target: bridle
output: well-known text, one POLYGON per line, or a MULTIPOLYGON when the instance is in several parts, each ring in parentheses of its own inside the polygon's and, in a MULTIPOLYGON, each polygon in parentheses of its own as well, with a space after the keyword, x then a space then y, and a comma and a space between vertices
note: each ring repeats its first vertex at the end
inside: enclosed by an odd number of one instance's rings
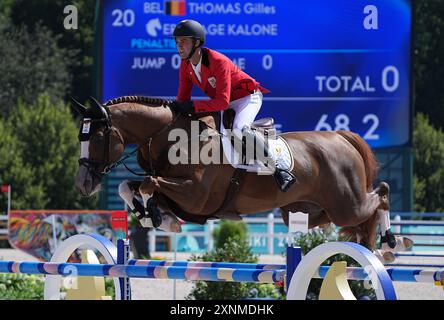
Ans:
POLYGON ((110 117, 97 119, 82 120, 81 125, 88 122, 101 123, 105 123, 105 130, 104 134, 105 142, 105 146, 103 154, 102 161, 93 160, 86 158, 80 158, 78 161, 80 166, 86 167, 89 173, 96 178, 101 179, 108 174, 115 168, 123 164, 126 169, 134 175, 146 177, 151 176, 155 176, 156 174, 152 158, 151 146, 154 139, 166 131, 169 130, 179 117, 181 115, 177 114, 173 118, 171 122, 153 135, 131 152, 117 161, 111 164, 109 162, 109 151, 110 135, 112 131, 115 131, 121 142, 124 146, 124 140, 117 128, 112 125, 110 117), (138 173, 128 167, 125 163, 126 160, 146 145, 148 149, 148 159, 149 170, 145 173, 138 173), (102 170, 98 169, 103 166, 102 170))
POLYGON ((113 131, 117 134, 121 143, 123 144, 123 139, 119 131, 114 127, 113 127, 109 118, 102 118, 100 119, 91 119, 85 120, 84 118, 81 122, 81 126, 88 123, 105 123, 104 140, 105 138, 105 146, 103 150, 103 156, 101 161, 89 159, 90 158, 80 158, 78 161, 79 165, 86 167, 89 173, 93 176, 99 179, 106 175, 110 172, 112 168, 109 164, 110 136, 113 131), (102 171, 99 167, 103 167, 102 171))

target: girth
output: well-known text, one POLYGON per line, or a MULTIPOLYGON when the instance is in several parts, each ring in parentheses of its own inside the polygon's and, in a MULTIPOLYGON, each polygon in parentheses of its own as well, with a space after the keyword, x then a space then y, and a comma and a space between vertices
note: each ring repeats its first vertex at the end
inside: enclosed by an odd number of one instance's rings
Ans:
POLYGON ((239 214, 234 208, 236 197, 243 184, 246 170, 242 169, 236 169, 230 179, 230 183, 224 200, 221 206, 213 213, 206 216, 193 214, 185 211, 174 201, 168 197, 155 191, 154 194, 154 198, 168 207, 169 211, 173 213, 182 220, 199 224, 205 224, 208 219, 222 219, 240 221, 242 219, 239 214))
POLYGON ((221 206, 212 214, 213 216, 221 219, 234 220, 238 221, 242 219, 239 214, 234 207, 235 201, 244 181, 244 177, 246 173, 245 169, 236 168, 231 178, 230 179, 230 183, 224 200, 221 206))

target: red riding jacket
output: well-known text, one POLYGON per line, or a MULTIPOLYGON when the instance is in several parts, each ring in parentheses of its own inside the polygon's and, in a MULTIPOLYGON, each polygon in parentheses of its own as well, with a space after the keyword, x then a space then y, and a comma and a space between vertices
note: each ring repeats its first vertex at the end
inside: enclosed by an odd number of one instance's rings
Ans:
POLYGON ((230 102, 246 96, 252 93, 256 90, 260 90, 263 93, 268 93, 268 90, 260 86, 260 84, 234 64, 228 57, 216 51, 206 48, 202 48, 201 77, 201 83, 197 78, 189 60, 183 60, 180 65, 179 86, 177 100, 183 102, 190 101, 193 84, 197 86, 211 99, 203 101, 194 101, 195 112, 210 112, 226 110, 230 102))

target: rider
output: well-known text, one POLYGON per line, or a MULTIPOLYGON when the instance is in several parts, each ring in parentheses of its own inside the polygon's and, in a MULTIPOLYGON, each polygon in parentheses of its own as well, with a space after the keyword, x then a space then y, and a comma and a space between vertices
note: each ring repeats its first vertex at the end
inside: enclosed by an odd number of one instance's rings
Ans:
POLYGON ((264 139, 256 137, 249 125, 253 122, 262 104, 262 93, 270 92, 261 86, 254 79, 241 70, 226 56, 216 51, 203 47, 205 40, 205 32, 203 27, 199 22, 192 20, 183 20, 176 27, 173 33, 178 51, 182 60, 179 73, 179 87, 177 99, 170 104, 170 108, 177 113, 204 112, 217 112, 232 108, 237 112, 233 123, 233 131, 242 131, 242 135, 247 138, 246 141, 256 141, 257 154, 263 154, 266 158, 265 163, 270 163, 274 171, 274 177, 281 191, 286 192, 295 181, 295 177, 288 171, 276 167, 276 160, 269 151, 264 139), (199 87, 211 99, 204 101, 191 101, 191 96, 193 84, 199 87))

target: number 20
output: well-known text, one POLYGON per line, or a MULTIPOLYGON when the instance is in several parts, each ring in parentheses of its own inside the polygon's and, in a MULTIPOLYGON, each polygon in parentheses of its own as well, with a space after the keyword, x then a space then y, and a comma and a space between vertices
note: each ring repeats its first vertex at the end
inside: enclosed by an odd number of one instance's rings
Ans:
POLYGON ((135 21, 135 15, 133 10, 128 9, 123 11, 119 9, 116 9, 112 11, 112 16, 117 16, 112 25, 112 26, 116 27, 120 27, 124 26, 129 27, 134 25, 135 21))

